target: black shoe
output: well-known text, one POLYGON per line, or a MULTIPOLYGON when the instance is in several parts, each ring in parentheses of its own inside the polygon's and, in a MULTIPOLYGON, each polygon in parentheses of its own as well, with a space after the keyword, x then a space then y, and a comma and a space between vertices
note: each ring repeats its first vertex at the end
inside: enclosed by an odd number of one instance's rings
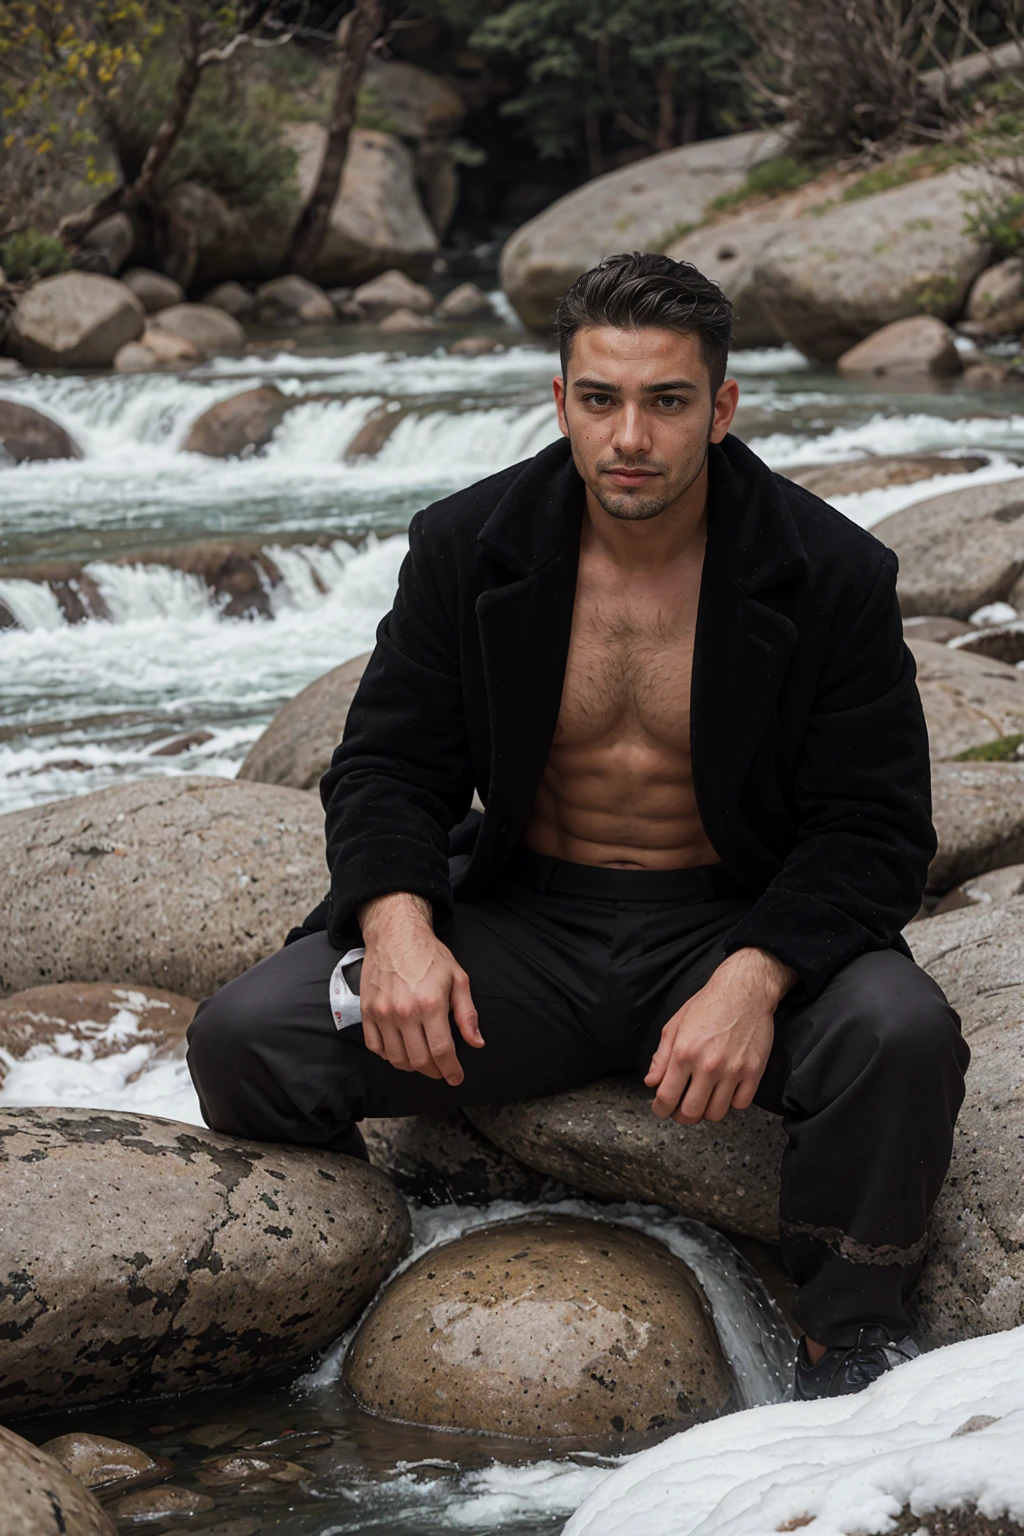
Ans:
POLYGON ((910 1334, 897 1341, 891 1340, 885 1329, 878 1326, 868 1326, 861 1329, 853 1347, 828 1347, 817 1365, 812 1365, 806 1349, 806 1341, 802 1338, 798 1350, 795 1381, 795 1396, 797 1400, 812 1400, 858 1393, 892 1369, 920 1355, 920 1351, 910 1334))

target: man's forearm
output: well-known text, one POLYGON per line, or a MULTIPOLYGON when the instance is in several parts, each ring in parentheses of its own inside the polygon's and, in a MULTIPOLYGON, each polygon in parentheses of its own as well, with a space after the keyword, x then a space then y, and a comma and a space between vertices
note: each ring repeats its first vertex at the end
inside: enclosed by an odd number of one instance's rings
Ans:
POLYGON ((368 943, 377 941, 383 936, 426 927, 433 931, 431 904, 425 898, 406 892, 395 892, 370 900, 358 910, 357 917, 364 939, 368 943))
POLYGON ((773 1011, 799 979, 797 973, 767 950, 754 947, 747 947, 735 951, 724 959, 715 974, 721 980, 743 980, 750 988, 763 996, 773 1011))

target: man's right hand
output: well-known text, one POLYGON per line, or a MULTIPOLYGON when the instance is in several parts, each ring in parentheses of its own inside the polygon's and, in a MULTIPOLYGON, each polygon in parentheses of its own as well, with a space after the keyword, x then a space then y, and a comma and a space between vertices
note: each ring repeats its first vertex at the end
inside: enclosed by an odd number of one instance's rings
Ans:
POLYGON ((358 914, 366 951, 360 979, 360 1002, 365 1046, 401 1071, 417 1071, 456 1087, 465 1079, 457 1056, 449 1020, 450 1013, 464 1041, 477 1049, 484 1045, 467 975, 433 931, 430 905, 423 898, 406 893, 394 893, 368 902, 358 914))

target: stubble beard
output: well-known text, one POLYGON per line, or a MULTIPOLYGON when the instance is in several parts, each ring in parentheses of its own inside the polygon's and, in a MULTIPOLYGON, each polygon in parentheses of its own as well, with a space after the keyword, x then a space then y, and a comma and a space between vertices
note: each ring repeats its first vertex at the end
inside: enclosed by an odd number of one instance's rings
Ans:
MULTIPOLYGON (((601 484, 589 487, 599 504, 608 515, 620 521, 643 521, 655 519, 687 492, 702 472, 707 459, 710 434, 697 463, 688 465, 679 483, 670 488, 664 487, 658 495, 645 494, 642 490, 613 493, 601 484)), ((570 437, 570 444, 577 469, 585 480, 584 467, 580 462, 570 437)), ((637 468, 662 467, 637 464, 637 468)), ((597 465, 599 472, 605 466, 597 465)))

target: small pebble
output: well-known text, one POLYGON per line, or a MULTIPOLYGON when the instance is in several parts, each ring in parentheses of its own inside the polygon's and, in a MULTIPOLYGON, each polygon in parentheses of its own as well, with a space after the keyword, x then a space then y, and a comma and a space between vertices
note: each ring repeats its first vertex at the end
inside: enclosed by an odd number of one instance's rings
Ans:
POLYGON ((158 1521, 206 1512, 216 1507, 215 1500, 208 1495, 172 1485, 164 1486, 129 1493, 107 1506, 109 1514, 118 1521, 132 1520, 140 1523, 144 1521, 158 1521))
POLYGON ((275 1457, 233 1454, 219 1458, 202 1466, 196 1475, 200 1482, 209 1486, 223 1486, 256 1480, 278 1483, 294 1483, 309 1475, 307 1469, 297 1464, 275 1457))
POLYGON ((91 1489, 107 1488, 115 1484, 128 1484, 141 1481, 153 1482, 173 1474, 175 1467, 165 1457, 155 1457, 139 1447, 106 1436, 77 1432, 59 1436, 44 1443, 40 1448, 53 1457, 70 1473, 91 1489))

